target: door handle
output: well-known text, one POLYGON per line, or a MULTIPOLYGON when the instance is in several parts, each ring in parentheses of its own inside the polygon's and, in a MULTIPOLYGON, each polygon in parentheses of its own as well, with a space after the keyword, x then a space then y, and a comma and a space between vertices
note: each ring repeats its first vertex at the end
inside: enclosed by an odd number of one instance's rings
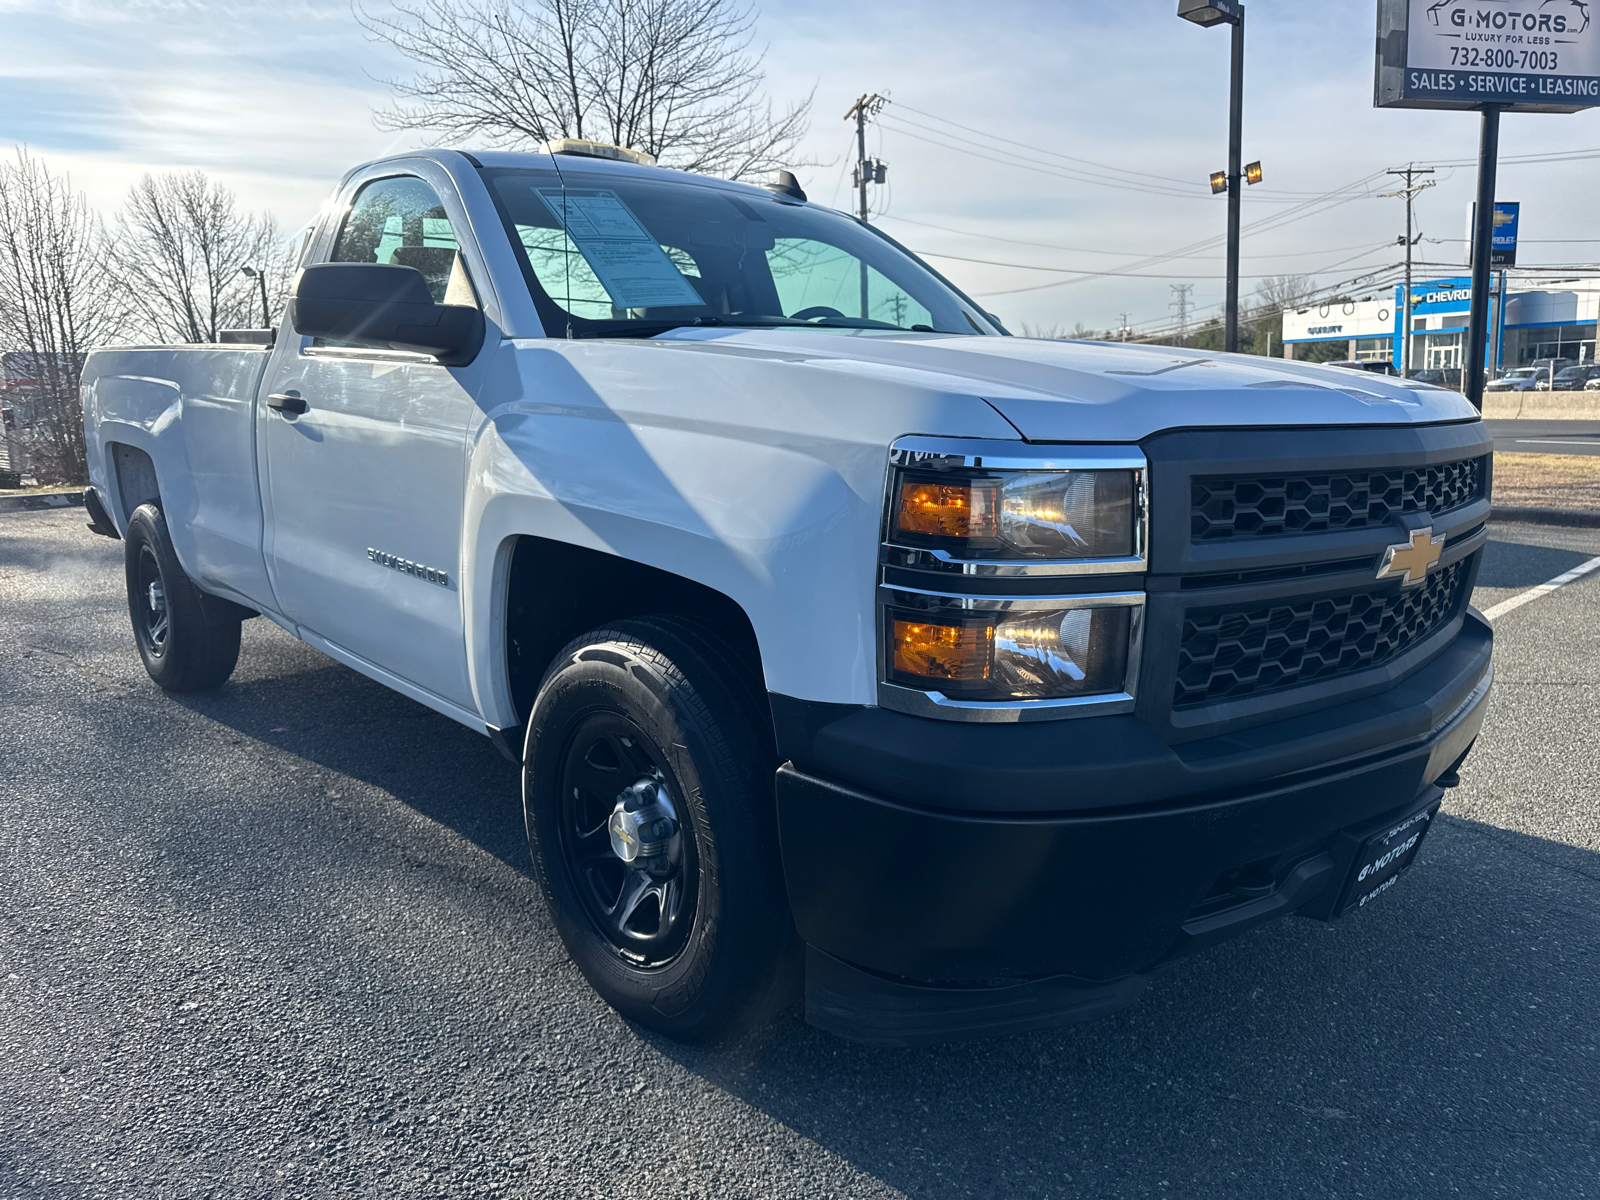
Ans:
POLYGON ((309 405, 297 391, 291 390, 284 393, 270 394, 267 399, 268 407, 285 415, 299 415, 308 411, 309 405))

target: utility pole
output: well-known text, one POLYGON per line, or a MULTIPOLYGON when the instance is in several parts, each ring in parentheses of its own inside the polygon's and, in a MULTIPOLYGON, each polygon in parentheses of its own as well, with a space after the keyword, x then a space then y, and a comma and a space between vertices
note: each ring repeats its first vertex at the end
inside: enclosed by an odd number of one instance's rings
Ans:
POLYGON ((868 219, 867 184, 885 182, 887 165, 867 158, 865 144, 866 123, 890 101, 886 98, 877 94, 861 96, 845 115, 845 119, 855 121, 858 153, 854 176, 854 183, 858 193, 858 218, 865 223, 868 219))
POLYGON ((1416 184, 1414 176, 1434 174, 1433 169, 1420 169, 1409 163, 1405 169, 1390 169, 1385 173, 1405 177, 1405 187, 1380 195, 1384 197, 1404 196, 1406 203, 1406 231, 1402 241, 1406 249, 1404 287, 1401 316, 1401 355, 1400 372, 1402 377, 1409 377, 1410 369, 1412 334, 1411 323, 1412 264, 1413 248, 1420 236, 1413 237, 1413 202, 1418 193, 1435 185, 1434 180, 1416 184))
POLYGON ((1190 304, 1189 297, 1194 285, 1190 284, 1169 285, 1171 291, 1175 294, 1176 298, 1168 307, 1178 309, 1179 337, 1179 345, 1187 345, 1189 312, 1190 304))
POLYGON ((1126 342, 1131 331, 1128 313, 1124 311, 1120 315, 1120 321, 1118 333, 1121 341, 1126 342))
MULTIPOLYGON (((866 154, 865 135, 867 121, 878 113, 890 101, 875 93, 861 96, 845 115, 845 119, 855 121, 858 156, 855 168, 854 181, 858 196, 858 217, 863 224, 868 223, 869 211, 867 196, 867 184, 872 183, 882 184, 886 178, 886 164, 868 159, 866 154)), ((869 277, 867 264, 862 260, 859 267, 859 284, 860 318, 869 319, 869 277)))

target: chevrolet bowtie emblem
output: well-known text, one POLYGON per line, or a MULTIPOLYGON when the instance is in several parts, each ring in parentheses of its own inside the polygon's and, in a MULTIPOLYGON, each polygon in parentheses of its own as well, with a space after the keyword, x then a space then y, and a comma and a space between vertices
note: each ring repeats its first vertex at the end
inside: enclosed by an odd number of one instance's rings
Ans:
POLYGON ((1398 574, 1403 575, 1402 586, 1410 586, 1422 583, 1429 569, 1435 566, 1440 558, 1445 538, 1444 534, 1433 535, 1429 526, 1411 532, 1409 541, 1387 547, 1376 574, 1379 580, 1398 574))

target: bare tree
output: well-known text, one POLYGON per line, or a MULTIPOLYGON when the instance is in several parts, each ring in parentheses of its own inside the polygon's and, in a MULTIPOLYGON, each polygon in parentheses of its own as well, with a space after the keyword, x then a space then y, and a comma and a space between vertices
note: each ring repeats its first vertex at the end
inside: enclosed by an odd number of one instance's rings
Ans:
POLYGON ((269 281, 282 288, 281 249, 276 223, 270 214, 250 215, 238 211, 233 193, 198 171, 144 177, 130 189, 126 210, 118 216, 113 254, 115 270, 130 310, 145 334, 161 342, 215 342, 223 328, 259 326, 259 284, 240 274, 245 266, 269 269, 269 281))
POLYGON ((1302 273, 1266 277, 1256 288, 1256 304, 1245 313, 1247 346, 1242 347, 1246 352, 1260 354, 1281 353, 1283 348, 1283 313, 1303 306, 1316 291, 1312 279, 1302 273))
POLYGON ((1300 307, 1303 301, 1315 292, 1310 276, 1300 274, 1268 276, 1256 288, 1258 302, 1257 313, 1262 316, 1271 316, 1300 307))
POLYGON ((15 159, 0 165, 0 347, 6 348, 14 439, 23 445, 29 471, 43 482, 83 482, 87 476, 79 388, 83 359, 90 346, 114 339, 121 330, 123 314, 106 269, 104 227, 66 177, 53 175, 44 163, 19 146, 15 159))
POLYGON ((371 36, 392 46, 422 68, 411 81, 387 80, 401 104, 375 113, 379 126, 388 130, 424 129, 504 147, 563 138, 589 138, 646 151, 672 167, 736 179, 760 175, 789 165, 809 122, 810 97, 778 114, 762 94, 764 50, 755 48, 753 10, 736 0, 400 0, 382 16, 357 8, 358 19, 371 36))

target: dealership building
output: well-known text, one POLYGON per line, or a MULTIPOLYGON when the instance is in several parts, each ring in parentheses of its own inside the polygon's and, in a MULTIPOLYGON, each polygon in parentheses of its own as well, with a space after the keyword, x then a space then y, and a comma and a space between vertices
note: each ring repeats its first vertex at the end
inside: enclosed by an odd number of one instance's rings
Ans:
MULTIPOLYGON (((1487 361, 1492 368, 1507 370, 1544 358, 1565 358, 1584 363, 1595 362, 1596 324, 1600 317, 1600 280, 1572 280, 1538 291, 1510 291, 1503 305, 1497 288, 1494 298, 1487 361)), ((1402 287, 1396 287, 1391 297, 1322 303, 1283 313, 1284 357, 1303 357, 1307 346, 1317 343, 1343 343, 1340 359, 1401 363, 1402 287)), ((1470 279, 1462 277, 1419 282, 1412 284, 1411 352, 1409 362, 1413 369, 1460 368, 1463 358, 1470 301, 1470 279)))

